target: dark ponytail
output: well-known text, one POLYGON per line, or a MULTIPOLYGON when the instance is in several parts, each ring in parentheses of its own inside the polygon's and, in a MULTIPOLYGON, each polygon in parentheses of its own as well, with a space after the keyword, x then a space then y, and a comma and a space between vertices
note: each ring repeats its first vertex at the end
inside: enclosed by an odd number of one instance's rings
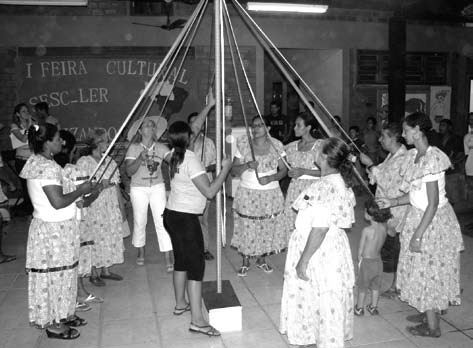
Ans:
POLYGON ((324 141, 322 148, 322 153, 327 155, 327 162, 330 167, 338 170, 342 177, 347 187, 351 187, 353 184, 353 164, 350 159, 352 155, 351 155, 349 147, 341 140, 337 138, 329 138, 324 141))
POLYGON ((52 141, 54 137, 58 131, 57 127, 51 124, 47 123, 39 126, 35 125, 31 126, 28 130, 28 142, 31 150, 36 154, 41 153, 44 148, 44 144, 48 141, 52 141))
POLYGON ((177 121, 172 124, 169 128, 168 133, 168 139, 170 144, 174 151, 171 156, 169 165, 170 177, 172 179, 177 171, 177 167, 183 162, 185 155, 187 149, 189 144, 189 139, 192 132, 190 126, 185 122, 181 121, 177 121))

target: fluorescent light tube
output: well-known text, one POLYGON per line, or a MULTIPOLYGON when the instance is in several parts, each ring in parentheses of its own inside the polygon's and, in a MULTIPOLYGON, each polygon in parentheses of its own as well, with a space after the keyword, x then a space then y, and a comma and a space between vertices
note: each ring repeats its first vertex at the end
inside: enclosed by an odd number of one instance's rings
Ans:
POLYGON ((87 6, 89 0, 0 0, 0 5, 17 5, 38 6, 87 6))
POLYGON ((277 3, 255 2, 247 2, 247 9, 253 11, 281 12, 288 12, 311 13, 324 13, 328 10, 328 5, 318 5, 304 4, 282 3, 277 3))

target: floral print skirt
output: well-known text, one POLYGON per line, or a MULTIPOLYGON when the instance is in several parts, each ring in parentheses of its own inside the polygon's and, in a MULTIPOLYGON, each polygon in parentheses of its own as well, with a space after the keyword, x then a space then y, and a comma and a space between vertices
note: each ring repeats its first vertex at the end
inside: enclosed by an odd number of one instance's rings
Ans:
POLYGON ((123 218, 120 210, 116 188, 113 186, 102 191, 97 199, 87 208, 86 215, 84 216, 86 228, 90 232, 91 237, 94 242, 92 246, 92 266, 99 268, 102 267, 109 267, 115 264, 124 263, 123 225, 122 222, 123 218))
POLYGON ((231 242, 231 246, 237 249, 242 255, 252 257, 263 256, 281 252, 287 247, 289 234, 290 232, 283 215, 284 209, 284 199, 280 188, 265 190, 257 190, 240 187, 239 186, 234 199, 233 207, 234 217, 234 232, 231 242))
POLYGON ((91 271, 92 263, 92 249, 94 242, 92 235, 86 225, 84 221, 81 221, 79 225, 80 231, 80 240, 79 261, 79 265, 78 272, 79 276, 84 277, 90 275, 91 271))
POLYGON ((424 234, 421 243, 421 253, 414 253, 409 251, 409 243, 424 214, 422 210, 410 206, 400 238, 401 248, 397 276, 397 285, 401 292, 400 298, 421 312, 428 310, 442 310, 447 308, 450 301, 460 303, 460 286, 459 282, 460 270, 460 252, 463 248, 463 242, 459 224, 451 205, 448 203, 438 209, 433 219, 424 234))
POLYGON ((78 222, 74 219, 58 222, 47 222, 34 218, 30 225, 27 244, 26 265, 26 271, 28 275, 28 300, 29 320, 32 325, 43 328, 67 318, 74 314, 76 301, 79 251, 79 235, 78 222))
POLYGON ((354 302, 353 297, 353 288, 354 280, 353 265, 348 238, 343 230, 337 231, 333 229, 328 232, 322 244, 311 258, 306 271, 309 280, 305 281, 298 278, 296 268, 307 242, 311 227, 306 232, 295 230, 290 239, 284 274, 284 280, 280 319, 280 332, 287 335, 288 340, 291 345, 309 345, 316 344, 318 348, 344 348, 344 341, 353 339, 354 316, 353 311, 354 302))
POLYGON ((292 179, 289 185, 286 198, 284 214, 287 224, 291 230, 291 234, 295 227, 295 223, 297 212, 292 207, 293 204, 298 197, 302 192, 304 190, 314 183, 316 179, 292 179))

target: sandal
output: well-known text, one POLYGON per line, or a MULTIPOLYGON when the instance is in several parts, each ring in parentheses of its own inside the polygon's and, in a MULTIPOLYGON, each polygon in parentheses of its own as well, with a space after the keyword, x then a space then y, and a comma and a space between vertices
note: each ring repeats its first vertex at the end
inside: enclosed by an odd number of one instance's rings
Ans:
POLYGON ((391 288, 386 291, 380 294, 382 295, 379 296, 390 299, 394 299, 398 297, 400 293, 397 289, 393 289, 391 288))
POLYGON ((86 303, 103 303, 104 301, 104 299, 98 296, 91 294, 89 294, 84 300, 83 302, 86 303))
POLYGON ((170 264, 166 266, 166 269, 167 273, 170 273, 174 271, 174 265, 172 264, 170 264))
POLYGON ((245 265, 241 266, 241 267, 237 273, 237 275, 241 277, 245 277, 247 275, 249 268, 248 266, 243 266, 245 265))
POLYGON ((136 264, 140 266, 143 266, 145 262, 145 261, 144 257, 138 257, 136 260, 136 264))
POLYGON ((262 263, 264 264, 257 264, 257 267, 262 270, 266 273, 268 273, 268 274, 273 272, 273 268, 266 263, 262 263))
POLYGON ((87 325, 87 320, 86 320, 75 315, 72 318, 64 322, 65 325, 72 327, 78 327, 87 325))
POLYGON ((95 286, 100 287, 102 287, 106 285, 106 283, 100 277, 96 276, 90 276, 89 278, 89 282, 95 286))
POLYGON ((377 307, 370 304, 366 306, 367 311, 372 315, 379 315, 379 312, 377 307))
POLYGON ((191 307, 189 303, 183 308, 179 308, 175 307, 173 313, 173 314, 178 316, 181 315, 186 312, 191 310, 191 307))
POLYGON ((79 301, 77 301, 76 304, 76 312, 85 312, 91 310, 91 308, 87 303, 79 301))
POLYGON ((428 325, 424 323, 416 326, 409 326, 406 328, 408 332, 415 336, 428 337, 437 338, 441 336, 441 332, 439 327, 433 330, 428 327, 428 325))
POLYGON ((80 332, 76 329, 70 327, 65 330, 59 333, 51 331, 47 329, 46 328, 46 333, 49 339, 50 338, 61 339, 66 340, 70 340, 78 338, 80 336, 80 332))
POLYGON ((210 325, 200 326, 191 323, 189 329, 189 331, 195 333, 199 333, 204 334, 210 336, 220 336, 221 334, 220 332, 210 325))

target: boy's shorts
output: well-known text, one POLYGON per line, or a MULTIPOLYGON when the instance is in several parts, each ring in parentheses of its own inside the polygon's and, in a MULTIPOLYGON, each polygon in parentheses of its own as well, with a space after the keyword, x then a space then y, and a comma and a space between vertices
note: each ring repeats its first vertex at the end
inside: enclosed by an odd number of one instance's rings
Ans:
POLYGON ((380 290, 381 286, 381 277, 383 270, 383 264, 381 258, 369 259, 363 258, 360 265, 359 274, 357 282, 358 290, 380 290))

